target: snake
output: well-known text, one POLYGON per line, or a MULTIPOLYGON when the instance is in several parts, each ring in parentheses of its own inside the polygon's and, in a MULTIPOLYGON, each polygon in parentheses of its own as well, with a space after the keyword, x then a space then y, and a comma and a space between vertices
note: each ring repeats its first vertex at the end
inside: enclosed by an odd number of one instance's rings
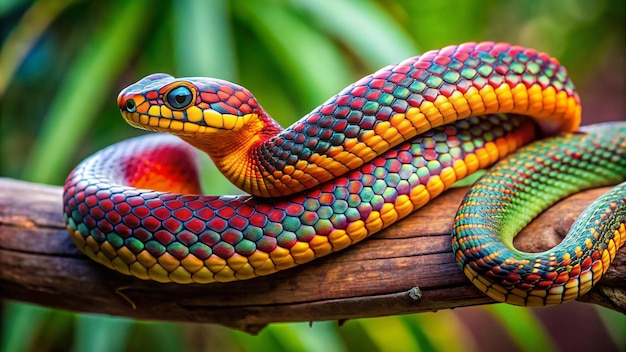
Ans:
POLYGON ((122 90, 116 99, 122 116, 132 127, 159 132, 118 142, 84 159, 67 177, 63 192, 64 216, 71 239, 87 257, 124 274, 164 283, 199 284, 250 279, 288 269, 351 246, 406 217, 467 176, 498 163, 471 188, 456 217, 451 246, 459 266, 476 287, 497 301, 520 305, 552 305, 583 295, 600 278, 624 240, 624 185, 590 206, 591 212, 563 243, 543 254, 517 252, 511 245, 512 238, 535 216, 561 198, 586 188, 618 183, 626 177, 626 129, 620 124, 578 131, 581 115, 580 99, 565 68, 554 57, 530 48, 498 42, 471 42, 430 51, 383 68, 351 84, 287 128, 280 127, 246 88, 221 79, 198 77, 175 78, 163 73, 151 74, 122 90), (223 175, 246 194, 236 195, 203 195, 200 185, 196 150, 206 152, 223 175))

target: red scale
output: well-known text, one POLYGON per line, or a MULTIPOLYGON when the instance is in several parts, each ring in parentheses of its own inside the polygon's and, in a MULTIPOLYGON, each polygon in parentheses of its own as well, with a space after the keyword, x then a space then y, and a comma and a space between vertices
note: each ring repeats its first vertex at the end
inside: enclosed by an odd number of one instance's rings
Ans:
POLYGON ((241 232, 237 230, 230 228, 228 228, 222 233, 221 238, 224 242, 229 243, 227 244, 235 245, 240 242, 243 238, 243 236, 241 232))
POLYGON ((368 83, 369 88, 378 89, 382 88, 387 81, 384 79, 374 79, 368 83))
POLYGON ((250 225, 255 226, 259 228, 266 226, 267 222, 267 218, 265 215, 256 213, 249 218, 250 225))
POLYGON ((132 230, 127 226, 123 224, 118 224, 114 226, 114 232, 123 238, 127 238, 131 236, 132 234, 132 230))
POLYGON ((169 245, 170 244, 176 240, 175 236, 168 232, 169 231, 159 230, 154 233, 154 238, 161 244, 165 246, 169 245))
POLYGON ((242 204, 236 208, 236 213, 244 217, 248 218, 253 214, 255 210, 254 207, 251 206, 247 204, 242 204))
POLYGON ((183 245, 190 246, 197 242, 198 241, 198 237, 194 234, 188 231, 184 231, 176 235, 176 237, 178 242, 182 243, 183 245))
POLYGON ((248 226, 248 221, 247 219, 243 217, 238 215, 234 215, 233 217, 228 220, 230 227, 234 228, 234 229, 242 231, 243 230, 248 226))
POLYGON ((171 233, 175 233, 179 232, 182 228, 183 225, 182 222, 174 218, 170 217, 170 218, 163 220, 162 224, 164 228, 168 230, 171 233))
POLYGON ((172 212, 172 216, 182 221, 186 221, 192 218, 194 216, 193 215, 192 211, 186 208, 182 208, 177 209, 172 212))
POLYGON ((201 219, 207 221, 215 217, 214 211, 210 208, 208 207, 197 210, 195 213, 196 216, 201 219))
POLYGON ((233 95, 235 91, 230 85, 222 85, 219 87, 218 96, 220 92, 221 93, 225 93, 228 95, 233 95))
POLYGON ((177 259, 179 260, 183 260, 189 253, 189 249, 179 244, 180 245, 170 246, 167 248, 167 252, 177 259))
POLYGON ((228 219, 232 217, 235 213, 235 211, 233 208, 229 207, 221 207, 223 208, 218 208, 216 212, 217 216, 218 216, 224 219, 228 219))
POLYGON ((438 65, 447 65, 451 62, 451 58, 448 56, 438 56, 434 59, 434 63, 438 65))
POLYGON ((269 213, 268 218, 269 220, 273 222, 282 222, 284 219, 286 215, 284 211, 282 210, 276 209, 274 209, 269 213))
POLYGON ((114 211, 113 211, 106 213, 105 218, 112 224, 117 224, 121 222, 122 220, 122 216, 118 213, 114 211))
POLYGON ((152 238, 152 233, 147 231, 143 228, 137 228, 133 229, 133 236, 139 240, 145 243, 146 242, 152 238))
POLYGON ((217 232, 221 232, 225 230, 228 226, 228 225, 227 221, 221 218, 216 217, 209 221, 207 225, 211 229, 217 232))
POLYGON ((95 207, 91 208, 90 207, 89 214, 95 219, 101 219, 104 217, 104 213, 102 209, 95 207))
POLYGON ((210 103, 214 103, 220 101, 220 99, 217 94, 213 93, 205 92, 201 92, 200 95, 203 101, 212 104, 210 103))
POLYGON ((203 232, 199 237, 199 241, 208 246, 213 246, 217 244, 220 240, 220 236, 217 234, 213 232, 203 232))
POLYGON ((367 101, 366 99, 359 97, 356 97, 352 98, 349 104, 350 108, 355 109, 353 110, 358 110, 362 109, 362 108, 367 101))
POLYGON ((155 91, 150 91, 145 94, 147 100, 155 100, 159 98, 159 92, 155 91))
POLYGON ((220 257, 224 259, 228 259, 234 255, 234 248, 230 244, 222 242, 221 242, 213 246, 213 253, 220 257))
POLYGON ((149 216, 141 220, 141 223, 144 228, 149 231, 152 232, 156 231, 161 225, 160 221, 155 218, 151 216, 149 216))
POLYGON ((123 220, 124 224, 125 224, 132 228, 137 228, 140 224, 141 223, 140 218, 132 214, 131 214, 123 217, 123 220))
POLYGON ((263 238, 256 242, 257 251, 258 250, 259 250, 263 252, 268 253, 272 252, 277 246, 277 243, 276 238, 269 236, 264 236, 263 238))
POLYGON ((369 89, 369 87, 367 86, 357 86, 353 88, 350 93, 351 94, 356 97, 360 97, 364 95, 369 89))
POLYGON ((110 233, 113 231, 113 227, 107 220, 103 219, 101 221, 100 219, 97 223, 98 228, 104 233, 110 233))
POLYGON ((106 212, 108 212, 114 210, 115 205, 114 204, 110 199, 104 199, 99 202, 100 209, 101 208, 106 212))
POLYGON ((205 222, 195 218, 185 222, 184 226, 190 231, 194 233, 201 233, 205 230, 206 226, 205 222))
POLYGON ((163 207, 160 207, 152 210, 152 214, 158 219, 160 220, 164 220, 169 218, 171 217, 171 213, 167 208, 163 207))

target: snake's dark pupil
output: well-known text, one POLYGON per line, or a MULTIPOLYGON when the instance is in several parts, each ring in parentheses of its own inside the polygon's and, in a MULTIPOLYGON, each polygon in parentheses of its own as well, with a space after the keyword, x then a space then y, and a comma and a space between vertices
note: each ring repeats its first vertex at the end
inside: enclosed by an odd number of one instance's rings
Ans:
POLYGON ((186 98, 186 96, 182 95, 177 95, 175 98, 175 99, 179 104, 183 104, 185 102, 186 98))

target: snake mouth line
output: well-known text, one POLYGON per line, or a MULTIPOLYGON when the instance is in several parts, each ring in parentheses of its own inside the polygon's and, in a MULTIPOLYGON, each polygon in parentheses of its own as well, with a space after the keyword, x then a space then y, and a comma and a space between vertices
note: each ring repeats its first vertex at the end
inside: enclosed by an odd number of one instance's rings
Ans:
POLYGON ((160 115, 156 116, 155 115, 133 112, 122 111, 123 116, 128 123, 136 127, 147 130, 171 132, 196 134, 199 133, 211 133, 220 131, 221 129, 209 126, 201 125, 197 123, 173 118, 165 117, 160 115))
POLYGON ((204 108, 196 105, 187 108, 183 110, 174 110, 165 105, 151 103, 146 100, 135 106, 135 99, 130 99, 123 103, 124 107, 120 109, 125 119, 130 123, 140 127, 155 128, 159 127, 166 131, 177 132, 199 132, 201 133, 231 130, 238 130, 244 126, 251 118, 259 116, 253 112, 241 115, 225 113, 214 110, 208 106, 204 108), (129 101, 133 101, 133 106, 129 108, 127 105, 129 101))

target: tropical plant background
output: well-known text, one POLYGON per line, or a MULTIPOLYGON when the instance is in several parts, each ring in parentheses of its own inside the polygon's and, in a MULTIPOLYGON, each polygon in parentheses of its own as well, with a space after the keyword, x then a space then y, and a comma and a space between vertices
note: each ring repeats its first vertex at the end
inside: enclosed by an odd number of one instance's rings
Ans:
MULTIPOLYGON (((166 72, 178 76, 211 76, 231 80, 249 88, 281 124, 288 125, 345 86, 380 67, 428 50, 466 41, 492 40, 513 42, 551 53, 568 68, 582 96, 584 110, 583 123, 626 119, 624 41, 626 17, 620 0, 495 1, 491 0, 421 1, 345 0, 265 0, 159 1, 1 0, 0 5, 0 176, 60 185, 73 166, 89 154, 112 143, 143 133, 126 125, 120 117, 114 100, 121 88, 152 72, 166 72)), ((465 350, 626 350, 626 316, 579 302, 553 308, 530 310, 497 305, 423 314, 349 321, 341 326, 336 322, 323 322, 269 325, 257 337, 213 325, 137 321, 121 318, 80 314, 6 301, 1 303, 0 351, 218 350, 231 351, 281 350, 326 351, 361 350, 465 350)), ((230 193, 234 191, 207 162, 205 179, 211 193, 230 193)))

